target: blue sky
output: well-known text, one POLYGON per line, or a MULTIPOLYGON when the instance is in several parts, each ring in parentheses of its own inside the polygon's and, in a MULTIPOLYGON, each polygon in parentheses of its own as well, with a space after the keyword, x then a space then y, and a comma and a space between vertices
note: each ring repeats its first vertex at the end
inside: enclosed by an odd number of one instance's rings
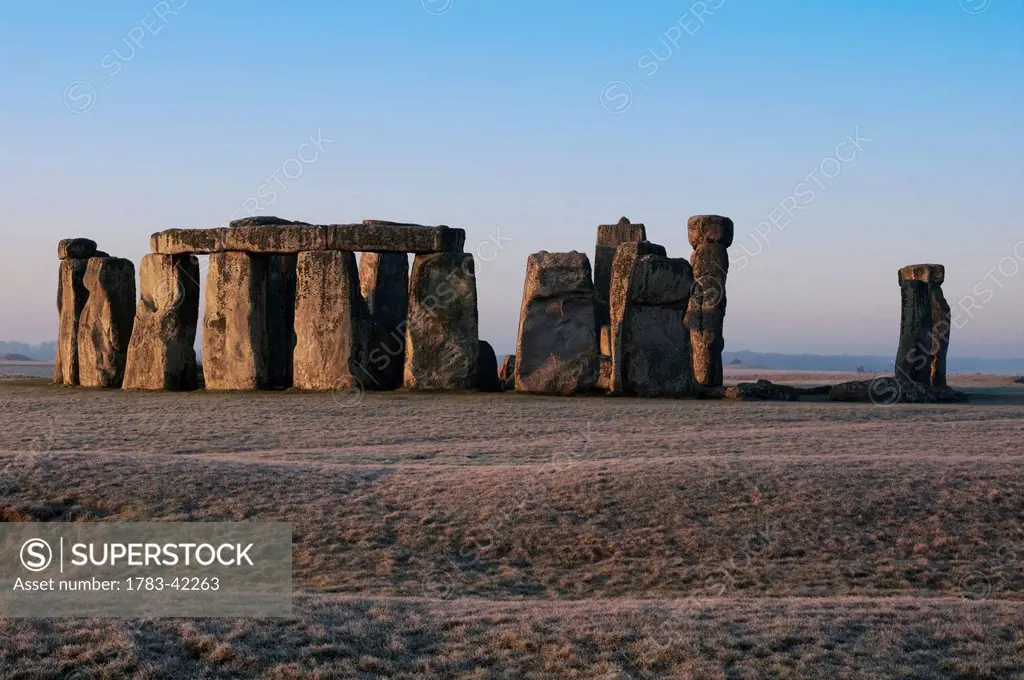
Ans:
POLYGON ((593 251, 596 226, 628 215, 675 256, 688 257, 685 217, 708 212, 730 215, 737 223, 725 334, 728 350, 894 354, 899 322, 898 267, 931 260, 947 265, 946 295, 954 309, 952 355, 1024 356, 1024 0, 681 2, 397 0, 273 3, 151 0, 99 3, 5 3, 0 9, 0 55, 8 65, 0 108, 5 265, 0 272, 0 339, 38 341, 55 338, 56 240, 73 235, 94 237, 104 250, 139 262, 151 232, 174 226, 214 226, 249 210, 318 223, 380 218, 465 227, 478 261, 482 335, 502 351, 514 346, 526 256, 541 249, 593 251))

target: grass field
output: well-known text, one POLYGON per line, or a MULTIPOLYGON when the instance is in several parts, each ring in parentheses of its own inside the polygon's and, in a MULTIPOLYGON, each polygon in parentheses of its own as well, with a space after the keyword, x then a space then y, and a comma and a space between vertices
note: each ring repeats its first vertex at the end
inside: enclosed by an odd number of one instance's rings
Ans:
MULTIPOLYGON (((1024 390, 1005 379, 970 376, 959 384, 980 397, 968 405, 883 407, 835 403, 747 403, 501 395, 343 394, 132 394, 56 388, 29 380, 0 382, 0 521, 282 521, 294 523, 295 620, 0 620, 0 678, 198 677, 749 678, 1024 678, 1024 390)), ((823 375, 772 375, 773 381, 814 383, 823 375)))

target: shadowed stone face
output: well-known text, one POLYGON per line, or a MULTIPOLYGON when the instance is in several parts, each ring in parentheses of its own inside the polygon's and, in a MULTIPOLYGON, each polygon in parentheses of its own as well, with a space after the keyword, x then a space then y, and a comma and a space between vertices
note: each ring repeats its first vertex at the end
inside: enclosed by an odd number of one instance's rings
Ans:
POLYGON ((367 388, 374 389, 392 390, 401 387, 404 377, 406 321, 408 310, 409 288, 409 267, 408 256, 404 253, 362 253, 359 264, 359 276, 361 293, 365 302, 369 323, 369 342, 366 368, 368 375, 367 388))
POLYGON ((570 394, 589 391, 598 384, 598 344, 595 320, 594 291, 589 260, 586 255, 578 252, 552 253, 542 251, 528 257, 516 357, 516 391, 550 394, 570 394))
POLYGON ((197 363, 194 346, 197 332, 200 292, 198 259, 193 256, 150 255, 143 257, 140 268, 140 299, 136 306, 134 329, 128 352, 125 378, 123 387, 127 390, 194 390, 198 388, 197 363))
POLYGON ((475 267, 472 255, 461 253, 428 254, 415 257, 410 278, 410 291, 404 383, 407 388, 426 390, 453 390, 476 388, 479 354, 479 341, 477 295, 475 267))
POLYGON ((722 353, 724 349, 724 322, 727 304, 726 285, 729 262, 727 248, 733 241, 733 222, 728 218, 715 215, 692 216, 688 221, 688 238, 694 250, 690 260, 694 279, 694 284, 685 319, 686 325, 690 332, 693 369, 695 379, 699 385, 706 387, 720 387, 723 383, 722 353))
POLYGON ((499 379, 499 370, 496 355, 492 346, 488 342, 480 340, 479 345, 478 368, 477 372, 478 388, 484 392, 499 392, 503 391, 503 383, 499 379))
POLYGON ((692 266, 684 259, 667 258, 663 247, 644 242, 621 245, 614 261, 611 300, 611 350, 612 364, 609 388, 612 392, 654 397, 658 396, 677 397, 695 396, 697 391, 693 375, 689 332, 683 322, 693 283, 692 266))
POLYGON ((55 360, 54 383, 61 385, 79 385, 79 365, 78 334, 81 315, 88 299, 88 292, 84 283, 85 274, 88 267, 88 259, 63 259, 60 264, 57 302, 59 321, 57 354, 55 360))
POLYGON ((203 346, 203 362, 206 389, 230 391, 263 389, 267 386, 269 372, 266 300, 268 261, 266 257, 247 253, 225 252, 210 255, 206 292, 203 346))
POLYGON ((108 388, 120 388, 123 382, 128 350, 133 330, 136 304, 135 269, 131 260, 117 258, 91 258, 83 281, 88 293, 88 300, 82 312, 78 331, 79 372, 80 384, 85 387, 108 388))
POLYGON ((337 391, 363 387, 363 354, 366 345, 363 302, 360 293, 355 253, 343 251, 312 251, 299 254, 297 266, 295 323, 296 341, 294 356, 294 385, 296 389, 314 391, 337 391))
POLYGON ((951 327, 951 315, 949 306, 943 295, 941 285, 944 280, 944 266, 935 264, 920 264, 901 268, 898 273, 901 292, 901 320, 899 346, 894 370, 898 378, 934 387, 946 387, 946 363, 951 327))
POLYGON ((609 324, 609 307, 612 265, 618 246, 626 243, 646 240, 646 230, 644 224, 633 224, 624 216, 616 225, 600 225, 597 230, 597 241, 594 265, 595 311, 598 328, 609 324))
POLYGON ((281 389, 292 387, 293 379, 293 353, 295 341, 294 331, 297 255, 270 255, 268 259, 267 302, 267 325, 269 368, 269 387, 281 389))

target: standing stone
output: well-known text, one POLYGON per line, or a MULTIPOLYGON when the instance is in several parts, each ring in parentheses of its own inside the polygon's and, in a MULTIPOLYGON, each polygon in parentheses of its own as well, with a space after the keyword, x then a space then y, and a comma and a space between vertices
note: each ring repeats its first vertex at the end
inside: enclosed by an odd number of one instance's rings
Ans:
POLYGON ((268 385, 269 368, 266 308, 268 261, 266 256, 237 252, 219 252, 210 255, 206 292, 203 343, 203 366, 206 389, 218 391, 236 391, 262 389, 268 385))
POLYGON ((595 306, 596 321, 598 328, 608 325, 610 317, 610 294, 612 267, 617 248, 624 243, 646 241, 646 230, 644 224, 632 224, 627 217, 622 217, 616 225, 600 225, 597 230, 597 241, 594 266, 595 306))
POLYGON ((359 263, 359 278, 362 297, 365 302, 369 325, 367 329, 369 341, 366 371, 368 376, 367 387, 375 389, 393 390, 402 386, 404 377, 406 326, 409 296, 409 266, 408 255, 404 253, 362 253, 359 263))
POLYGON ((363 388, 363 353, 365 349, 364 312, 361 299, 355 254, 350 251, 307 251, 299 254, 297 266, 295 322, 296 343, 294 353, 294 387, 299 390, 318 391, 335 391, 363 388))
POLYGON ((136 302, 135 266, 130 260, 119 258, 90 258, 83 283, 88 291, 88 299, 80 318, 78 337, 79 369, 79 382, 84 387, 107 388, 120 388, 123 383, 128 351, 133 331, 136 302))
POLYGON ((585 254, 574 251, 566 253, 551 253, 543 251, 529 256, 521 311, 516 358, 516 390, 525 392, 567 395, 592 390, 598 383, 598 344, 595 320, 594 288, 589 260, 585 254))
POLYGON ((483 392, 500 392, 504 389, 502 381, 499 378, 499 368, 494 350, 490 343, 480 340, 479 344, 477 377, 478 381, 478 389, 483 392))
POLYGON ((685 320, 691 339, 694 376, 698 384, 705 387, 718 387, 723 385, 722 353, 724 349, 724 321, 726 310, 726 283, 729 264, 727 249, 733 242, 734 226, 730 218, 714 215, 692 216, 688 221, 688 239, 694 249, 691 259, 693 276, 695 281, 685 320))
POLYGON ((297 255, 268 255, 267 302, 266 318, 267 324, 269 372, 268 386, 273 389, 286 389, 291 387, 293 382, 293 354, 295 342, 294 324, 295 314, 296 278, 297 255))
POLYGON ((79 364, 78 335, 81 315, 88 299, 88 291, 83 283, 88 265, 88 259, 63 259, 60 264, 57 299, 59 322, 57 351, 55 360, 54 383, 60 385, 79 385, 79 364))
POLYGON ((512 392, 515 388, 515 373, 516 355, 506 355, 503 360, 498 370, 499 381, 501 382, 503 390, 512 392))
POLYGON ((898 279, 901 290, 901 321, 899 345, 895 366, 895 373, 898 378, 933 387, 946 387, 946 362, 951 326, 950 308, 944 297, 941 286, 944 281, 944 266, 935 264, 910 265, 899 270, 898 279))
POLYGON ((185 391, 198 389, 197 363, 195 349, 200 298, 199 265, 196 256, 175 256, 150 254, 143 258, 140 268, 140 299, 136 306, 134 327, 128 351, 125 377, 123 386, 125 390, 166 390, 185 391))
POLYGON ((404 383, 407 388, 426 390, 452 390, 471 389, 477 386, 479 347, 479 329, 475 267, 472 255, 463 253, 439 253, 415 256, 410 279, 410 294, 407 326, 404 383))
POLYGON ((611 348, 612 366, 610 392, 653 397, 680 397, 695 396, 697 391, 693 375, 689 332, 683 322, 693 285, 692 266, 684 259, 666 257, 664 248, 646 242, 625 244, 619 247, 614 261, 611 294, 611 348))

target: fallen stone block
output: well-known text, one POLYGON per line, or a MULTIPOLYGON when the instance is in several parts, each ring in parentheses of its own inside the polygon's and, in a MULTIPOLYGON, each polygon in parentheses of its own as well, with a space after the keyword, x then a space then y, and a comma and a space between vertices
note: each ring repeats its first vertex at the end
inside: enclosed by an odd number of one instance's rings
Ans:
POLYGON ((724 396, 729 399, 741 401, 798 401, 800 393, 795 387, 775 384, 767 380, 759 380, 754 383, 740 383, 735 386, 725 388, 724 396))
POLYGON ((795 389, 798 395, 803 396, 827 396, 831 393, 832 385, 818 385, 820 386, 802 387, 796 387, 795 389))
POLYGON ((883 406, 887 406, 899 403, 918 403, 927 404, 950 403, 964 403, 968 401, 967 395, 948 387, 935 387, 893 377, 883 377, 870 380, 852 381, 833 385, 828 396, 832 401, 855 402, 868 402, 883 406))
POLYGON ((203 364, 206 389, 214 391, 241 391, 267 388, 269 380, 269 356, 266 311, 267 280, 269 264, 267 256, 238 252, 224 252, 210 254, 206 290, 203 342, 203 364))
POLYGON ((423 390, 463 390, 476 388, 479 357, 479 329, 475 267, 472 255, 463 253, 418 254, 414 260, 410 278, 409 310, 407 324, 404 384, 407 388, 423 390))
POLYGON ((136 285, 134 264, 130 260, 119 258, 91 258, 84 279, 84 284, 88 292, 88 299, 82 311, 78 332, 79 382, 83 387, 104 388, 120 388, 123 383, 128 351, 133 331, 136 305, 136 285))
POLYGON ((574 251, 567 253, 550 253, 541 250, 528 258, 517 346, 516 391, 560 395, 588 392, 598 384, 598 342, 595 321, 594 288, 589 260, 585 254, 574 251))
POLYGON ((294 354, 294 387, 299 390, 316 391, 337 391, 364 388, 366 335, 365 311, 360 293, 355 253, 343 251, 310 251, 299 254, 297 268, 295 325, 296 343, 294 354))
POLYGON ((200 300, 199 263, 195 256, 179 256, 148 254, 142 260, 139 273, 140 299, 136 306, 134 326, 128 352, 123 389, 128 390, 161 390, 182 391, 195 390, 200 387, 195 348, 200 300))

